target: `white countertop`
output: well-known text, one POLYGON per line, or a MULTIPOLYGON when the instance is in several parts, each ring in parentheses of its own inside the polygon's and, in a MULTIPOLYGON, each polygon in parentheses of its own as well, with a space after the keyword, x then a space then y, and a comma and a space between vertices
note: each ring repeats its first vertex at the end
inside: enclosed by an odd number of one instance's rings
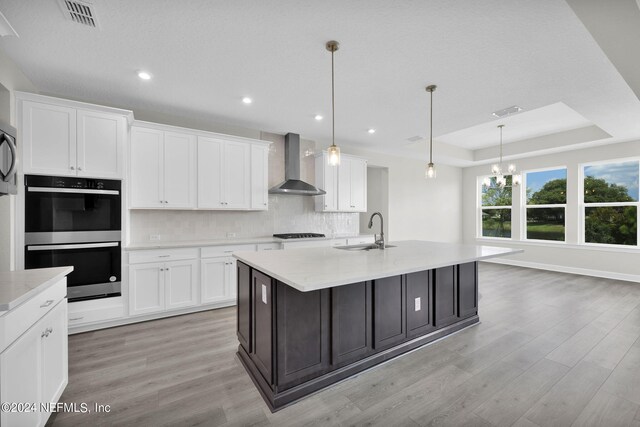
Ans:
POLYGON ((316 241, 351 238, 363 236, 368 236, 368 234, 362 234, 360 235, 349 235, 318 238, 285 239, 277 238, 270 236, 263 237, 243 238, 214 239, 210 240, 196 240, 174 241, 170 242, 164 241, 159 241, 136 243, 131 244, 123 249, 129 251, 155 249, 198 247, 249 244, 274 243, 308 241, 316 241))
POLYGON ((0 272, 0 312, 2 312, 10 310, 43 291, 73 271, 73 267, 69 266, 67 267, 60 267, 0 272))
POLYGON ((523 250, 479 245, 470 245, 410 240, 388 243, 397 246, 383 250, 355 251, 343 250, 333 247, 294 249, 283 251, 238 252, 233 254, 235 258, 296 289, 305 292, 369 280, 431 269, 523 252, 523 250))

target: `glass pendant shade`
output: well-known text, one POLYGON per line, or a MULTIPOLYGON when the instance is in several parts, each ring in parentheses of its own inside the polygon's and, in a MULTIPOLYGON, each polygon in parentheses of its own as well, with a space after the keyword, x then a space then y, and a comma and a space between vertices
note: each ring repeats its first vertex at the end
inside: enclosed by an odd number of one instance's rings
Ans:
POLYGON ((516 169, 516 168, 515 164, 509 164, 508 169, 509 173, 511 174, 515 173, 516 169))
POLYGON ((335 145, 331 145, 328 149, 328 164, 332 166, 338 166, 340 163, 340 149, 339 147, 335 145))
POLYGON ((495 175, 499 175, 501 173, 501 169, 499 164, 493 164, 491 167, 491 173, 495 175))
POLYGON ((486 187, 490 187, 491 185, 491 178, 489 177, 485 177, 483 180, 483 186, 486 187))
POLYGON ((517 186, 521 184, 521 175, 519 174, 513 174, 512 177, 512 186, 517 186))
POLYGON ((429 163, 428 164, 425 173, 425 177, 430 179, 435 178, 436 178, 436 170, 435 165, 431 162, 429 163))

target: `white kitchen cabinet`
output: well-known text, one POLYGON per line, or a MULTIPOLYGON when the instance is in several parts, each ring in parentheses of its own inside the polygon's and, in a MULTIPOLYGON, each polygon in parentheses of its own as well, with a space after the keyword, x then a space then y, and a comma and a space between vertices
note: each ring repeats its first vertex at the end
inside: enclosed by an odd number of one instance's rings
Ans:
MULTIPOLYGON (((2 315, 0 324, 3 330, 17 336, 16 340, 5 336, 2 345, 6 345, 6 340, 11 343, 5 348, 0 348, 0 401, 14 403, 57 403, 68 382, 67 308, 66 291, 66 280, 63 279, 28 301, 2 315)), ((51 415, 48 411, 40 411, 40 405, 32 412, 0 412, 0 426, 43 426, 51 415)))
POLYGON ((233 257, 222 257, 210 258, 201 260, 201 303, 205 304, 225 301, 234 300, 236 295, 236 263, 233 257))
POLYGON ((327 194, 315 197, 315 205, 316 211, 323 212, 366 212, 367 208, 366 196, 367 190, 367 161, 361 158, 342 154, 340 166, 332 166, 328 164, 327 153, 323 152, 316 157, 315 163, 316 185, 325 190, 327 194))
POLYGON ((367 184, 367 164, 365 160, 358 158, 347 156, 342 156, 341 163, 338 168, 338 210, 344 212, 366 212, 367 208, 366 200, 367 184))
POLYGON ((267 146, 257 145, 251 145, 251 208, 255 210, 268 210, 268 162, 269 150, 267 146))
MULTIPOLYGON (((163 312, 169 310, 197 305, 198 301, 197 259, 179 259, 160 263, 151 263, 131 264, 129 268, 129 306, 131 315, 139 315, 163 312)), ((166 258, 171 259, 172 255, 168 253, 166 258)))
POLYGON ((198 137, 198 208, 241 210, 251 208, 251 145, 247 143, 223 140, 218 138, 198 137))
POLYGON ((197 305, 198 301, 197 276, 198 269, 197 264, 197 260, 186 260, 182 261, 175 261, 166 263, 164 268, 165 278, 165 298, 167 310, 192 306, 197 305))
POLYGON ((195 189, 196 183, 195 162, 195 136, 174 132, 167 132, 157 129, 135 126, 131 130, 130 165, 130 208, 157 208, 189 209, 195 207, 195 189))
POLYGON ((75 176, 118 179, 122 178, 123 150, 127 129, 127 118, 132 116, 131 112, 48 97, 18 92, 17 97, 19 104, 19 125, 23 150, 23 172, 29 174, 38 174, 62 176, 75 176))

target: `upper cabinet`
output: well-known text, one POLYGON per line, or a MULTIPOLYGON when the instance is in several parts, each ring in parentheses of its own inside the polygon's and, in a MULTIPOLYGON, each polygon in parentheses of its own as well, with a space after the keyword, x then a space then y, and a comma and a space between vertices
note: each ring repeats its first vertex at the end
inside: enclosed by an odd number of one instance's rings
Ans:
POLYGON ((17 93, 19 107, 19 126, 21 133, 21 145, 23 149, 23 172, 27 174, 37 174, 122 179, 124 158, 123 153, 128 121, 132 119, 132 112, 25 93, 17 93))
POLYGON ((342 154, 340 165, 336 167, 328 164, 327 153, 323 152, 316 157, 315 171, 316 175, 316 185, 326 191, 325 195, 316 197, 316 211, 325 212, 367 212, 367 160, 358 157, 342 154))
POLYGON ((130 178, 130 208, 214 209, 219 210, 268 210, 268 142, 211 133, 143 122, 136 122, 131 133, 130 178))
POLYGON ((130 208, 162 208, 185 209, 195 208, 196 202, 196 172, 195 168, 196 158, 196 136, 137 126, 133 126, 131 131, 130 164, 131 169, 130 180, 130 208))

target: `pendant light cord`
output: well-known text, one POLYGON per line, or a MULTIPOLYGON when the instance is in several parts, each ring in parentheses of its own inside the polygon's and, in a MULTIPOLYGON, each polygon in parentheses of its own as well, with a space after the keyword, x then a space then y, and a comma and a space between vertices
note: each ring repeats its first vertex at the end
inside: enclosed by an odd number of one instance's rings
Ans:
POLYGON ((429 162, 432 163, 432 157, 433 145, 432 141, 433 127, 433 91, 431 91, 430 96, 430 139, 429 152, 430 156, 429 158, 429 162))
POLYGON ((503 129, 504 125, 501 125, 499 126, 500 130, 500 158, 499 165, 500 171, 502 171, 503 155, 503 129))
POLYGON ((334 52, 332 49, 331 54, 331 78, 332 100, 332 145, 335 146, 335 102, 334 79, 334 52))

